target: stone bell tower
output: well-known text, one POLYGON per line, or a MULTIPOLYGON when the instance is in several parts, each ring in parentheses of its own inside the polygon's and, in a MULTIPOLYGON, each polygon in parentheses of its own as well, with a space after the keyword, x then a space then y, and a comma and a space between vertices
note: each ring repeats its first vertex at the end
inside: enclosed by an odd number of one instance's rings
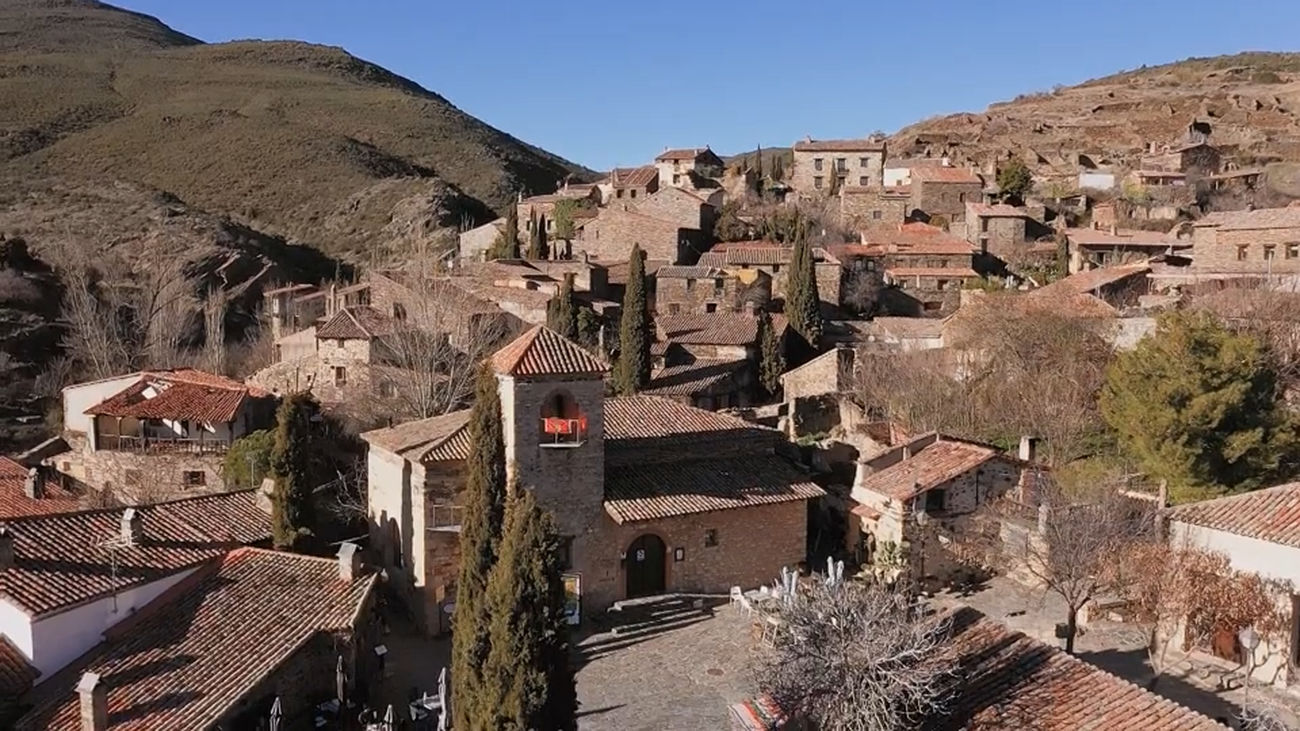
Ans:
POLYGON ((588 553, 587 548, 604 520, 604 425, 603 412, 605 364, 573 342, 544 326, 536 326, 499 350, 490 362, 497 377, 502 410, 505 452, 508 472, 522 487, 533 490, 540 506, 552 513, 560 534, 573 539, 571 552, 573 569, 581 571, 588 553))

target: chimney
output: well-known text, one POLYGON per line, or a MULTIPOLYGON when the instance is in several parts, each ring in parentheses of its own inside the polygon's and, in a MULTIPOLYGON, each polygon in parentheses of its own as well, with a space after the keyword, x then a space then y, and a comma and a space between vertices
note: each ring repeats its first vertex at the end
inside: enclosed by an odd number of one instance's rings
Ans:
POLYGON ((1117 235, 1117 223, 1111 223, 1109 227, 1109 233, 1113 236, 1117 235))
POLYGON ((13 567, 15 562, 13 531, 6 522, 0 525, 0 570, 8 569, 13 567))
POLYGON ((142 519, 140 513, 133 507, 128 507, 124 512, 120 521, 120 530, 122 542, 131 547, 141 540, 142 519))
POLYGON ((107 688, 97 673, 86 672, 81 677, 76 689, 79 697, 79 707, 82 731, 104 731, 108 728, 107 707, 107 688))
POLYGON ((29 469, 24 482, 24 492, 25 496, 31 499, 40 499, 44 497, 43 481, 41 479, 38 468, 34 467, 29 469))
POLYGON ((1036 460, 1036 451, 1038 439, 1035 437, 1025 435, 1020 438, 1018 456, 1021 461, 1032 462, 1036 460))
POLYGON ((755 302, 751 300, 747 300, 742 303, 742 311, 746 314, 752 316, 757 316, 757 307, 755 302))
POLYGON ((350 583, 356 579, 361 573, 361 559, 358 545, 351 542, 344 542, 340 545, 337 556, 339 580, 350 583))
POLYGON ((909 443, 904 445, 903 445, 901 454, 902 454, 901 460, 907 460, 911 458, 912 454, 911 444, 909 443))

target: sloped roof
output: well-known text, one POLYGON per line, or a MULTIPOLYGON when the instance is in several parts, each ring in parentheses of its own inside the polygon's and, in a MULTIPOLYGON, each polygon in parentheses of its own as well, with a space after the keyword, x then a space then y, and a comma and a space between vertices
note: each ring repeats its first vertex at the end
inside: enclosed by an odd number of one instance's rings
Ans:
POLYGON ((331 643, 330 633, 351 633, 368 603, 377 575, 363 575, 346 582, 339 578, 336 560, 246 548, 232 551, 210 569, 203 570, 153 601, 121 626, 109 630, 106 640, 84 659, 55 674, 33 691, 34 708, 20 719, 16 727, 23 730, 80 731, 79 698, 75 688, 83 672, 96 672, 107 687, 109 728, 192 729, 209 728, 234 709, 289 658, 315 640, 331 643))
POLYGON ((317 328, 316 337, 323 339, 364 339, 368 340, 390 334, 394 331, 396 324, 394 319, 369 306, 354 306, 341 309, 325 323, 317 328))
POLYGON ((880 247, 880 254, 896 253, 901 254, 932 255, 972 255, 977 249, 966 240, 951 235, 941 229, 923 224, 905 224, 893 229, 885 228, 864 230, 859 234, 862 245, 880 247))
POLYGON ((817 140, 806 139, 794 143, 792 150, 802 152, 877 152, 885 150, 885 142, 866 138, 861 139, 817 140))
POLYGON ((468 458, 469 437, 467 427, 470 414, 469 408, 453 412, 363 433, 362 438, 370 444, 414 461, 423 462, 450 461, 468 458))
POLYGON ((29 469, 6 457, 0 456, 0 519, 74 511, 81 509, 77 495, 65 490, 54 480, 46 479, 44 472, 39 478, 43 494, 41 498, 28 498, 25 492, 25 484, 29 469))
POLYGON ((965 606, 944 615, 951 623, 953 637, 951 644, 958 658, 958 677, 963 679, 944 711, 944 717, 931 727, 938 729, 1035 729, 1039 731, 1074 731, 1078 729, 1141 729, 1145 731, 1206 731, 1226 728, 1203 715, 1113 675, 1058 649, 1012 630, 965 606))
POLYGON ((704 434, 760 439, 764 436, 780 437, 780 433, 733 416, 691 407, 665 398, 648 395, 609 398, 604 401, 605 433, 606 442, 615 445, 619 443, 639 444, 645 441, 680 438, 689 442, 704 434))
POLYGON ((180 369, 171 371, 143 372, 136 383, 85 411, 86 414, 147 419, 187 420, 213 423, 232 422, 246 399, 268 397, 268 392, 221 376, 190 369, 180 369), (157 392, 152 398, 145 397, 145 391, 151 389, 157 392))
POLYGON ((699 459, 647 465, 628 465, 605 470, 605 510, 619 524, 692 514, 812 499, 824 495, 824 491, 790 462, 776 455, 748 455, 727 459, 699 459))
POLYGON ((967 213, 971 215, 982 217, 1005 217, 1026 218, 1030 217, 1026 209, 1014 207, 1006 204, 997 204, 967 203, 966 206, 967 213))
POLYGON ((15 564, 0 571, 0 595, 7 596, 34 616, 55 612, 108 593, 160 579, 218 556, 235 546, 262 542, 270 539, 270 516, 255 504, 255 490, 245 490, 136 507, 141 523, 140 539, 131 546, 119 546, 110 550, 120 536, 124 508, 99 509, 14 519, 7 523, 14 542, 15 564))
POLYGON ((725 276, 725 271, 715 267, 696 265, 692 266, 680 265, 662 266, 655 274, 656 278, 663 279, 695 279, 716 278, 725 276))
POLYGON ((997 450, 991 446, 941 437, 939 441, 924 447, 908 458, 866 476, 857 487, 902 501, 910 499, 978 467, 999 454, 997 450))
POLYGON ((1168 233, 1130 229, 1118 230, 1114 233, 1090 228, 1067 228, 1065 232, 1069 242, 1077 246, 1142 247, 1149 248, 1186 247, 1191 245, 1191 241, 1179 241, 1168 233))
POLYGON ((1141 263, 1107 267, 1081 271, 1065 277, 1035 291, 1040 297, 1070 292, 1076 294, 1091 294, 1104 287, 1134 276, 1146 275, 1152 269, 1148 264, 1141 263))
POLYGON ((707 147, 689 148, 680 148, 668 149, 654 158, 657 161, 693 160, 706 153, 711 153, 711 150, 707 147))
POLYGON ((982 180, 975 172, 967 168, 938 165, 922 165, 910 168, 910 175, 913 180, 920 181, 924 183, 957 183, 982 185, 982 180))
POLYGON ((698 359, 691 363, 667 366, 654 373, 649 383, 643 392, 651 395, 678 396, 710 395, 730 392, 738 386, 737 377, 750 365, 748 360, 706 359, 698 359))
POLYGON ((1217 226, 1221 230, 1256 230, 1278 228, 1300 228, 1300 207, 1288 206, 1280 208, 1263 208, 1246 211, 1214 212, 1195 222, 1193 226, 1217 226))
POLYGON ((499 374, 520 377, 556 375, 601 375, 608 369, 606 365, 580 346, 545 326, 538 325, 529 330, 495 353, 491 360, 493 369, 499 374))
POLYGON ((914 276, 923 277, 974 278, 980 275, 968 267, 887 267, 884 273, 892 277, 910 277, 914 276))
POLYGON ((1255 491, 1177 506, 1170 511, 1172 520, 1293 547, 1300 548, 1300 481, 1255 491))
POLYGON ((616 188, 635 188, 644 187, 655 181, 658 175, 658 168, 652 164, 634 168, 614 168, 608 178, 610 185, 616 188))
POLYGON ((17 698, 29 690, 36 679, 40 675, 40 671, 32 665, 20 649, 15 646, 6 636, 0 634, 0 696, 7 698, 17 698))
MULTIPOLYGON (((671 343, 703 345, 724 345, 739 346, 756 344, 759 332, 759 316, 742 312, 715 312, 711 313, 690 313, 671 315, 662 315, 656 318, 656 325, 664 340, 671 343)), ((788 322, 784 315, 771 315, 772 326, 779 334, 784 330, 788 322)))

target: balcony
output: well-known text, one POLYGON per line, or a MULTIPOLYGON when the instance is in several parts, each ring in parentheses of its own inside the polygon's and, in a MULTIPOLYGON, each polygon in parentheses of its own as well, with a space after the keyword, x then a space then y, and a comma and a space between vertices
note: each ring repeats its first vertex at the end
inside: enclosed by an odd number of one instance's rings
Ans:
POLYGON ((229 450, 230 442, 219 438, 198 438, 200 439, 128 435, 97 435, 96 450, 132 452, 140 454, 168 454, 181 453, 204 454, 223 453, 229 450))
POLYGON ((541 422, 541 429, 540 446, 544 448, 573 448, 581 446, 586 442, 588 430, 588 424, 585 415, 574 418, 562 417, 542 417, 541 422))

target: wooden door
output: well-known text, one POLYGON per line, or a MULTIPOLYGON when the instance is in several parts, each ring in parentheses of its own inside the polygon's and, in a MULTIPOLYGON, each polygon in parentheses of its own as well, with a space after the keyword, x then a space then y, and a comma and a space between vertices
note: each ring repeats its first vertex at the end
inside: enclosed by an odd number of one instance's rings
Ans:
POLYGON ((627 550, 626 595, 631 598, 661 594, 665 588, 665 562, 666 546, 662 539, 652 534, 647 534, 636 539, 627 550))

